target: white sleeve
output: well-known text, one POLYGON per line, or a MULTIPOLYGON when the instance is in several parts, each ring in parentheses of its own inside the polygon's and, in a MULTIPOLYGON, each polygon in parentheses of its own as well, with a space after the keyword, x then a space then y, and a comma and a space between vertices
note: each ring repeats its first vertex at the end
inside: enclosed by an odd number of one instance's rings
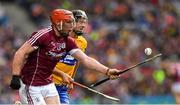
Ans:
POLYGON ((76 48, 69 51, 70 56, 71 55, 75 53, 77 51, 81 49, 78 48, 76 48))

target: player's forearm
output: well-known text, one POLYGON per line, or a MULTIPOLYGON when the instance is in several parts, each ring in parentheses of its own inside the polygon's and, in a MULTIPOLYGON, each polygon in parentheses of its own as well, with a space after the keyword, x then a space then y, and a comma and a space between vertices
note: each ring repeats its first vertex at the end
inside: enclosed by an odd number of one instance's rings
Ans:
POLYGON ((66 74, 64 72, 55 67, 53 71, 53 73, 61 77, 62 77, 66 74))
POLYGON ((88 57, 83 61, 82 62, 87 68, 91 69, 96 70, 104 74, 106 74, 108 67, 107 67, 100 63, 96 60, 90 57, 88 57))
POLYGON ((94 59, 90 57, 89 57, 84 53, 80 50, 77 50, 76 52, 71 55, 74 57, 85 66, 90 69, 96 70, 102 73, 106 74, 107 72, 108 67, 105 66, 94 59))
POLYGON ((23 65, 23 61, 25 60, 25 56, 21 51, 17 51, 15 54, 12 65, 12 74, 15 75, 20 75, 21 69, 23 65))

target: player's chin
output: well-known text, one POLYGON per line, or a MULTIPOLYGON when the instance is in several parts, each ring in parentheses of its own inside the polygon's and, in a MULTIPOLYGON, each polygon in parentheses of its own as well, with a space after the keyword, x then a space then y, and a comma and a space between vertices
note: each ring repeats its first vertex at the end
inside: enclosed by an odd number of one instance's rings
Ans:
POLYGON ((74 29, 71 29, 67 30, 67 33, 73 32, 71 31, 74 29))
POLYGON ((71 35, 72 30, 68 30, 65 32, 63 32, 69 35, 70 33, 71 35))

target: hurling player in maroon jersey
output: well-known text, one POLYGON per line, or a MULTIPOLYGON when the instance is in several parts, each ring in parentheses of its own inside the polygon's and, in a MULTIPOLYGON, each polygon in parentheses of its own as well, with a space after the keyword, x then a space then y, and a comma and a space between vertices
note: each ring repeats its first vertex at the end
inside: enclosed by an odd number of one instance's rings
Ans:
MULTIPOLYGON (((51 77, 53 72, 61 76, 63 74, 59 71, 53 70, 59 59, 64 57, 68 53, 71 55, 84 65, 90 69, 93 69, 112 77, 117 76, 116 74, 120 71, 116 69, 110 69, 92 58, 83 53, 77 46, 72 38, 68 37, 73 28, 75 23, 73 15, 70 11, 63 9, 56 9, 51 13, 50 18, 52 23, 51 27, 45 28, 32 33, 31 37, 17 50, 14 56, 12 67, 12 78, 10 86, 13 89, 20 89, 19 91, 21 100, 20 101, 24 104, 35 104, 39 105, 52 104, 60 104, 58 94, 54 84, 51 77)), ((73 80, 69 77, 69 83, 72 83, 73 80)))

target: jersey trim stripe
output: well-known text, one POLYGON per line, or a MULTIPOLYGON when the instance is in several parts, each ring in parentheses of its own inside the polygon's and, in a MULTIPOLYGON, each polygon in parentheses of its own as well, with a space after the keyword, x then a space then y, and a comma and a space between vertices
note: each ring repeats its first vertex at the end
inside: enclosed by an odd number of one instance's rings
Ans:
POLYGON ((43 32, 48 30, 49 29, 44 29, 39 31, 33 36, 31 37, 33 38, 29 39, 29 42, 31 42, 35 40, 37 36, 38 38, 39 34, 42 34, 43 32))
POLYGON ((31 36, 33 37, 28 40, 28 41, 31 45, 36 42, 36 40, 46 33, 52 30, 51 28, 46 28, 48 29, 44 29, 38 32, 33 36, 31 36))
POLYGON ((31 46, 34 42, 36 42, 37 39, 46 33, 52 30, 53 29, 48 28, 46 29, 41 30, 41 33, 40 31, 34 35, 31 39, 33 40, 31 41, 30 42, 31 46))
POLYGON ((72 49, 71 51, 69 51, 70 56, 71 55, 73 54, 80 49, 77 48, 76 49, 72 49))
POLYGON ((39 34, 41 34, 46 31, 50 30, 52 28, 48 27, 50 28, 43 29, 38 31, 38 32, 33 36, 34 37, 29 40, 34 40, 35 38, 39 36, 39 34))
POLYGON ((31 96, 29 90, 29 86, 25 85, 25 89, 27 96, 27 101, 28 103, 27 104, 33 105, 34 104, 31 96))
POLYGON ((37 72, 38 69, 39 57, 40 50, 38 48, 37 58, 35 71, 32 78, 30 85, 30 87, 33 83, 33 81, 37 72))

